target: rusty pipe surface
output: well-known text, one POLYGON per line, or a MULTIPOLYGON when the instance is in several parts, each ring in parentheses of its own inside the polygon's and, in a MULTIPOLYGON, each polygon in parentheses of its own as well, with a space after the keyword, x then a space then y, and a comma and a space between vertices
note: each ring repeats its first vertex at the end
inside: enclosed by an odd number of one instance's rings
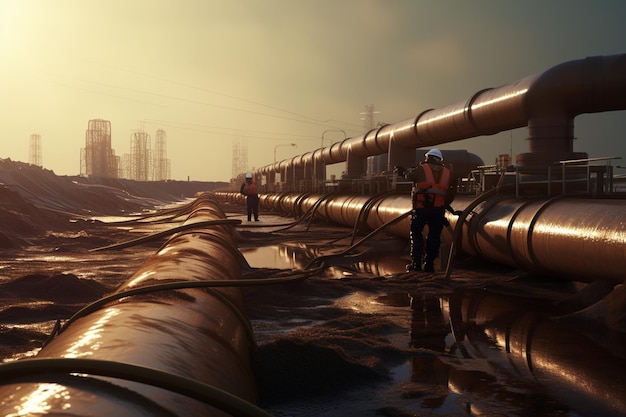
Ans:
MULTIPOLYGON (((249 365, 249 355, 254 343, 243 308, 242 295, 237 287, 221 287, 212 289, 196 288, 152 292, 146 295, 126 297, 109 303, 97 310, 74 321, 39 352, 35 359, 58 358, 91 359, 143 366, 210 385, 251 403, 256 402, 256 389, 249 365)), ((27 382, 0 381, 0 415, 63 414, 101 416, 162 416, 227 415, 202 402, 151 386, 125 380, 99 377, 53 374, 41 368, 41 377, 27 382)), ((230 224, 189 230, 174 235, 115 292, 178 281, 201 281, 239 278, 240 269, 230 224)), ((213 219, 225 219, 224 215, 212 196, 202 195, 184 224, 213 219)))
MULTIPOLYGON (((607 199, 561 196, 554 198, 515 198, 511 196, 495 194, 472 209, 461 226, 461 239, 456 248, 464 253, 480 257, 488 261, 549 275, 575 280, 592 281, 604 279, 626 281, 626 199, 607 199)), ((358 220, 365 223, 369 229, 374 230, 411 209, 410 197, 404 194, 386 194, 374 196, 336 194, 326 195, 267 194, 260 197, 261 208, 300 216, 317 206, 315 215, 322 220, 352 228, 358 220)), ((388 233, 403 238, 409 238, 410 221, 408 217, 388 228, 388 233)), ((442 242, 452 243, 452 230, 457 226, 458 216, 446 213, 451 226, 442 232, 442 242)), ((463 210, 474 201, 474 197, 458 195, 453 204, 455 210, 463 210)), ((244 204, 243 196, 232 193, 225 193, 217 195, 244 204)))
MULTIPOLYGON (((562 63, 545 71, 499 87, 480 90, 467 99, 438 109, 428 109, 407 120, 383 126, 360 136, 349 138, 312 153, 315 161, 330 164, 345 162, 351 153, 360 157, 366 157, 387 153, 391 142, 409 149, 434 146, 479 136, 496 134, 503 131, 529 126, 529 153, 518 155, 518 165, 548 165, 559 160, 584 158, 587 154, 573 151, 573 121, 575 116, 585 113, 594 113, 626 109, 626 53, 612 56, 598 56, 562 63)), ((283 161, 290 166, 299 163, 299 156, 283 161)), ((275 169, 275 164, 260 169, 261 173, 275 169)))

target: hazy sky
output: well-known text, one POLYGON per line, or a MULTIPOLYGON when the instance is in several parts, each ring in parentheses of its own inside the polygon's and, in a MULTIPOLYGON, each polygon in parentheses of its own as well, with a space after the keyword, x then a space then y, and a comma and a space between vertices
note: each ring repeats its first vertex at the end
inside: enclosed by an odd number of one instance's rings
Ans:
MULTIPOLYGON (((85 133, 89 119, 107 119, 112 124, 112 144, 117 156, 130 153, 130 135, 142 127, 154 140, 157 129, 165 129, 173 179, 228 181, 232 175, 233 142, 247 147, 249 168, 258 167, 290 157, 320 148, 323 135, 326 144, 343 138, 340 128, 350 137, 364 133, 362 117, 366 104, 376 107, 376 122, 397 123, 427 110, 466 100, 475 92, 519 80, 563 62, 594 56, 626 53, 626 1, 620 0, 454 0, 22 0, 0 0, 0 157, 28 162, 30 134, 41 134, 43 166, 62 176, 80 173, 80 149, 85 146, 85 133)), ((626 111, 576 117, 575 151, 587 152, 592 156, 626 156, 626 111)), ((527 151, 526 129, 444 145, 443 149, 469 149, 491 164, 499 153, 508 153, 512 141, 514 154, 527 151)))

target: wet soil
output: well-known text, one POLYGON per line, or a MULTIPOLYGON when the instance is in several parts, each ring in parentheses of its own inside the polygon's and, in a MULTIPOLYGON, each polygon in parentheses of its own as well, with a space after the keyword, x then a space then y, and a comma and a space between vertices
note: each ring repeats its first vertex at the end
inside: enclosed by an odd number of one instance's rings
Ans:
MULTIPOLYGON (((479 415, 502 416, 585 416, 626 414, 623 376, 626 369, 626 333, 623 319, 607 320, 597 301, 623 290, 607 284, 590 285, 534 276, 512 268, 484 264, 481 260, 457 256, 449 280, 440 264, 434 274, 404 272, 409 242, 381 234, 344 253, 363 236, 354 237, 351 230, 320 223, 285 228, 281 225, 294 220, 263 212, 259 224, 245 222, 243 208, 224 201, 223 208, 229 217, 243 220, 236 232, 237 244, 250 266, 243 271, 243 278, 289 277, 323 258, 324 268, 304 279, 268 286, 243 288, 245 305, 258 344, 252 353, 252 363, 259 394, 259 405, 274 416, 458 416, 479 415)), ((175 201, 174 196, 189 192, 143 190, 136 184, 132 192, 115 190, 94 204, 91 193, 72 192, 65 179, 49 177, 49 173, 26 174, 27 167, 0 165, 1 178, 32 178, 17 185, 0 185, 3 194, 0 263, 0 356, 5 361, 35 355, 59 320, 65 320, 89 302, 98 299, 128 279, 163 242, 156 241, 114 252, 89 252, 95 248, 151 233, 163 226, 107 223, 93 216, 117 217, 144 213, 175 201), (46 190, 22 191, 43 181, 38 175, 45 176, 46 190), (63 189, 63 199, 53 193, 44 199, 31 196, 63 189)))

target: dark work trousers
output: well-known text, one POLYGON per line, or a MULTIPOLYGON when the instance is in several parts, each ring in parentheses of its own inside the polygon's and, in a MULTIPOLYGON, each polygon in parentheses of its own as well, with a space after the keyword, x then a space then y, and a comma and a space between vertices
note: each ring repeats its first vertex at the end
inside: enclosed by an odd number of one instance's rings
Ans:
POLYGON ((433 265, 434 261, 438 256, 441 242, 440 236, 444 226, 445 218, 445 207, 437 207, 435 208, 429 208, 413 209, 411 217, 410 242, 411 242, 411 257, 414 265, 422 265, 422 258, 426 264, 433 265), (422 232, 426 225, 428 225, 428 233, 426 239, 426 249, 424 254, 424 240, 422 232))
POLYGON ((258 212, 259 198, 257 194, 246 195, 247 211, 247 220, 250 221, 253 213, 255 221, 258 221, 258 212))

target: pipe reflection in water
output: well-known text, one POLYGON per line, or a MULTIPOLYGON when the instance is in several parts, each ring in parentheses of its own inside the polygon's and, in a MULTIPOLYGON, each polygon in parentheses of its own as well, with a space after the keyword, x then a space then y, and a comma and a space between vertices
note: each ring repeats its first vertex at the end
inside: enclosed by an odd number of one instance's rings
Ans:
POLYGON ((411 382, 429 385, 438 394, 422 399, 421 408, 445 409, 460 394, 463 398, 463 406, 470 415, 492 414, 495 406, 503 415, 548 415, 568 413, 574 411, 585 416, 611 416, 624 415, 626 407, 624 374, 626 370, 626 353, 623 346, 607 349, 573 329, 559 324, 548 316, 533 312, 542 309, 529 306, 531 300, 475 290, 454 293, 449 299, 416 295, 412 297, 413 318, 411 330, 411 345, 421 351, 412 361, 411 382))
POLYGON ((302 260, 303 256, 298 256, 303 252, 300 248, 281 245, 275 245, 273 246, 263 246, 251 248, 244 248, 239 249, 251 267, 258 268, 296 269, 302 266, 302 260))
MULTIPOLYGON (((299 269, 304 269, 309 262, 316 257, 329 255, 332 251, 326 251, 321 244, 290 243, 239 249, 250 266, 254 268, 299 269)), ((345 269, 349 269, 358 272, 367 272, 381 277, 404 272, 407 261, 398 255, 403 253, 405 244, 398 241, 390 241, 380 245, 375 242, 369 245, 374 247, 373 253, 360 255, 354 258, 339 256, 330 261, 329 270, 338 270, 331 265, 339 265, 345 269)), ((340 272, 332 275, 340 276, 345 275, 340 272)), ((338 252, 335 247, 334 252, 338 252)))
MULTIPOLYGON (((324 276, 329 277, 338 277, 349 276, 353 272, 362 272, 380 276, 387 276, 405 272, 405 266, 408 261, 399 256, 404 250, 403 242, 386 242, 382 245, 375 245, 374 255, 365 254, 354 259, 339 257, 329 262, 333 264, 325 271, 324 276)), ((279 244, 275 245, 240 249, 249 265, 254 268, 303 269, 313 258, 326 254, 318 245, 296 244, 279 244)))

